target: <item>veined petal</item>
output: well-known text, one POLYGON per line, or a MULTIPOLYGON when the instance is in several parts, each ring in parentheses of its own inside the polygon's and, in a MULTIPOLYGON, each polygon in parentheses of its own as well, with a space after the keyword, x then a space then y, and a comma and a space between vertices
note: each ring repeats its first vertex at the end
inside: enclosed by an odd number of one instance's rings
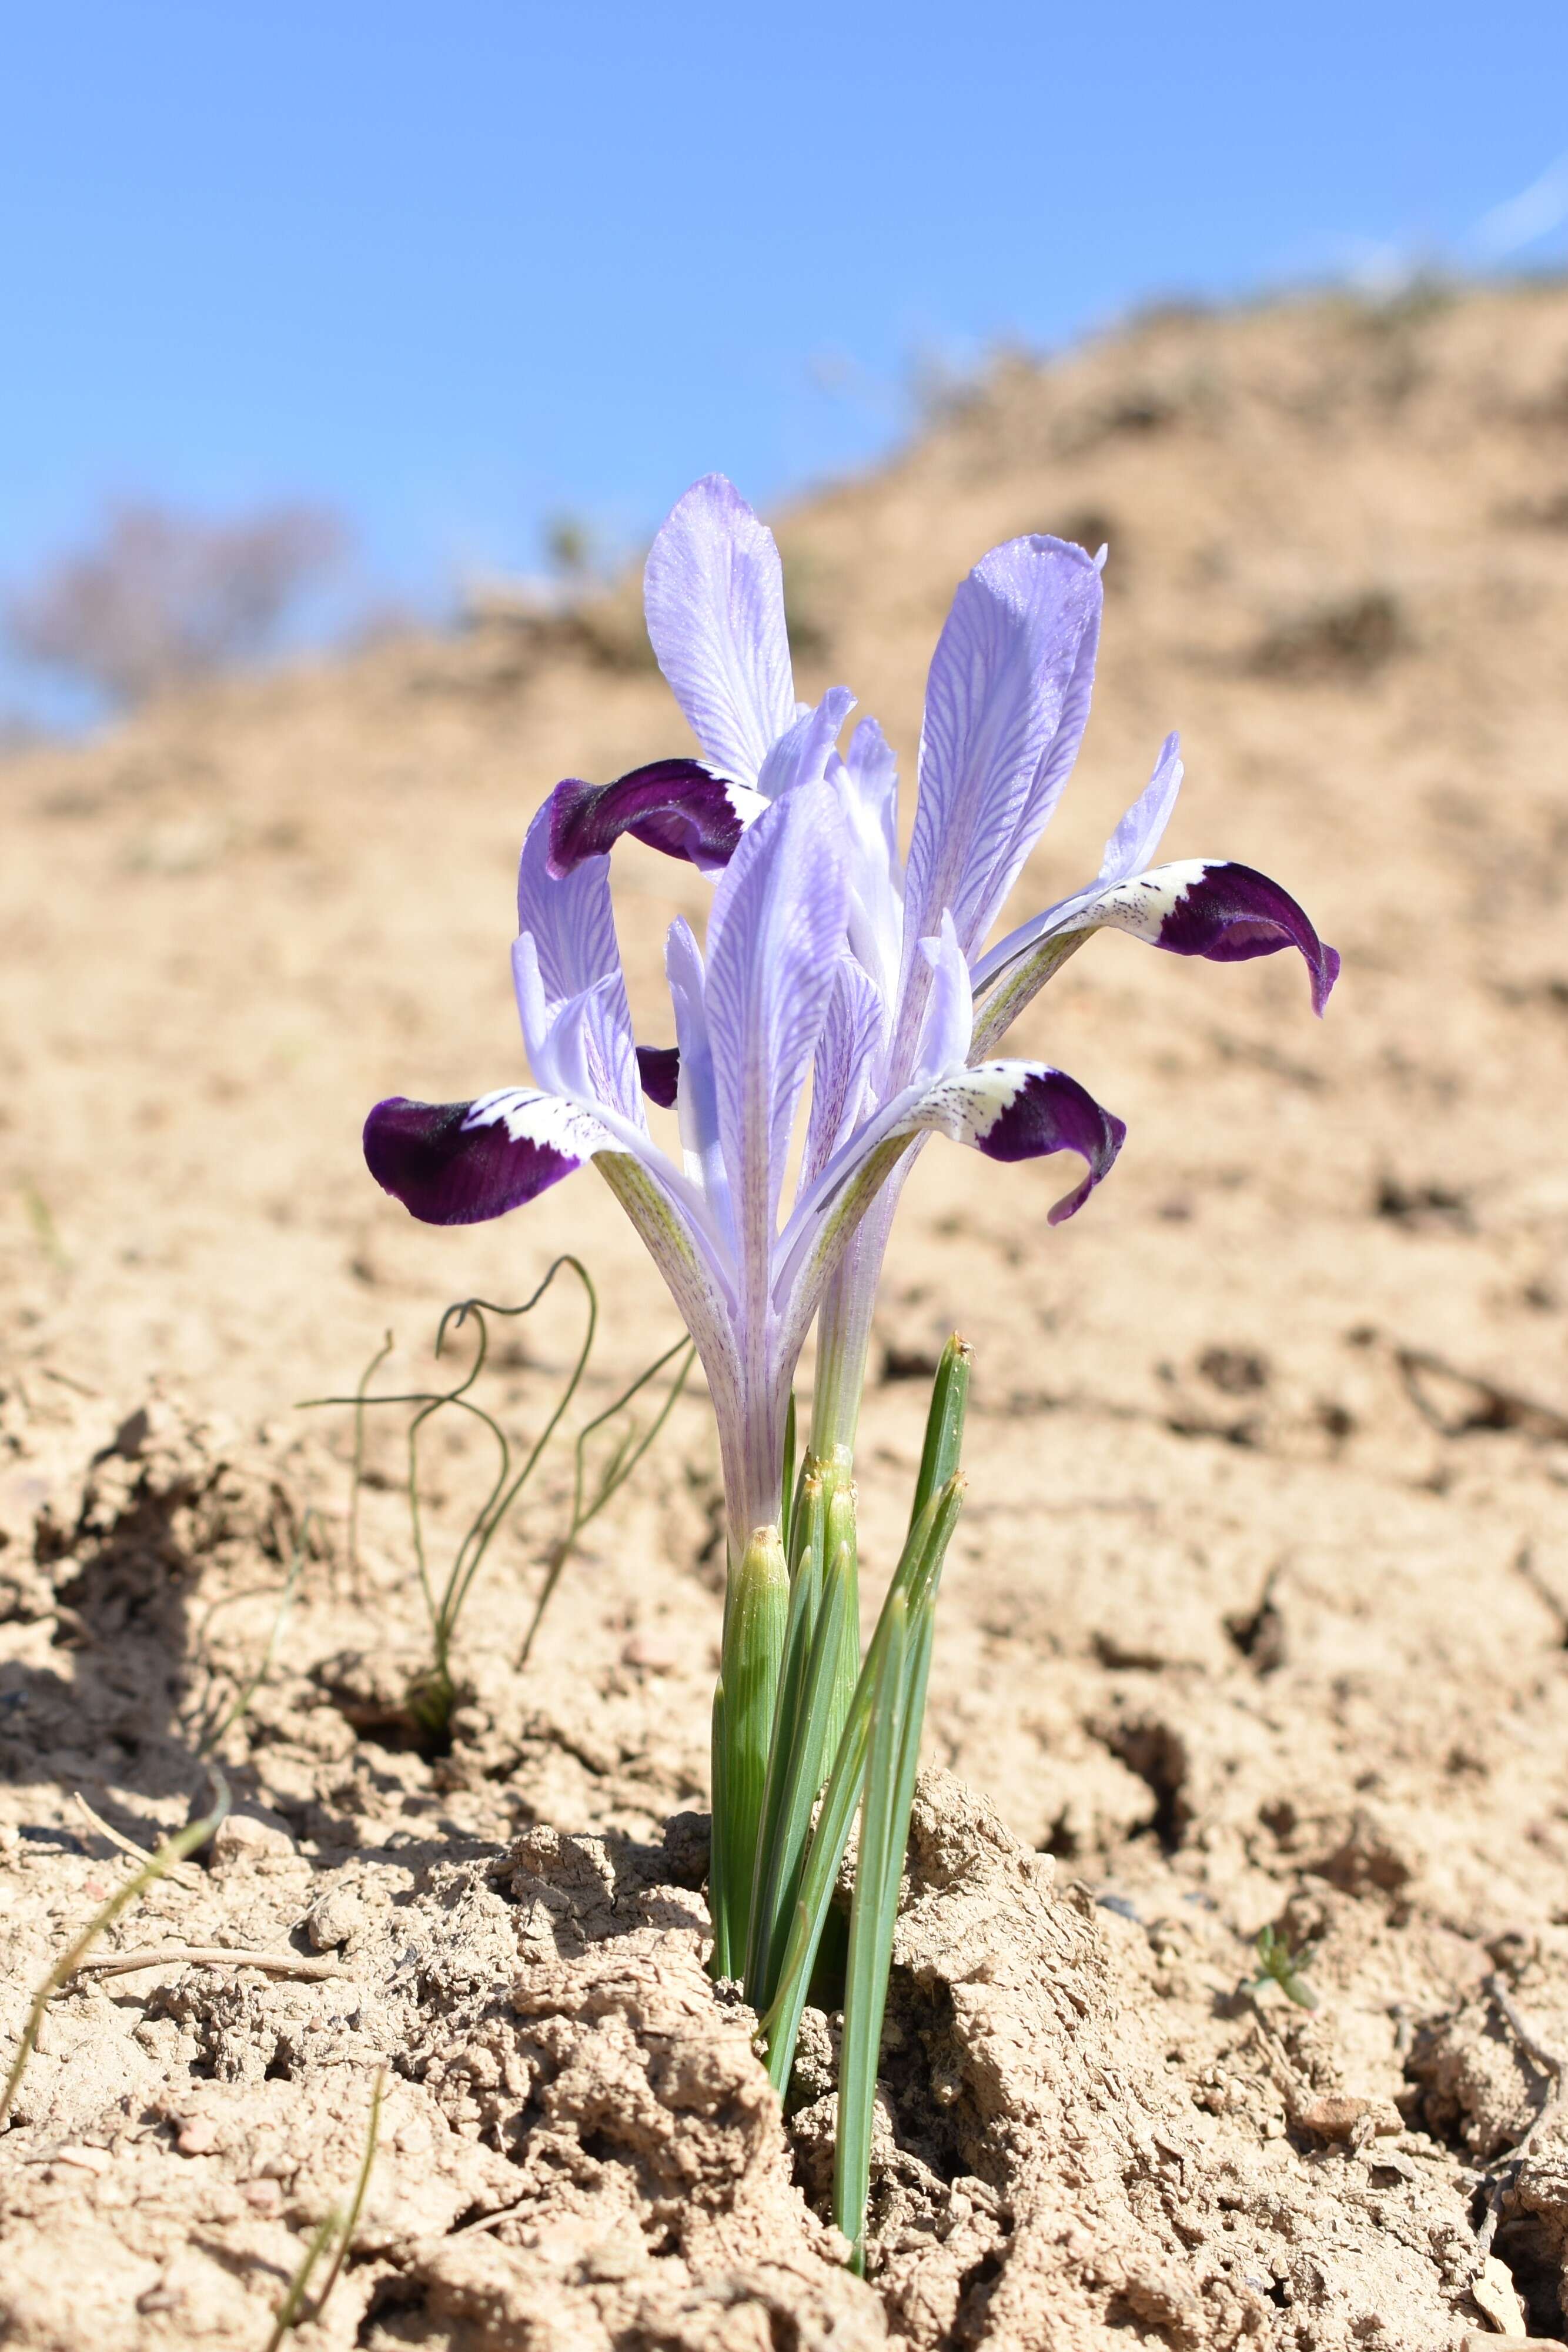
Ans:
POLYGON ((555 878, 563 878, 590 858, 606 855, 623 833, 670 856, 688 861, 704 873, 716 873, 726 865, 746 824, 759 813, 764 802, 757 793, 732 782, 695 759, 673 758, 652 762, 601 787, 568 778, 558 784, 550 797, 548 871, 555 878))
POLYGON ((715 474, 699 481, 678 501, 653 543, 644 572, 644 605, 649 635, 661 668, 706 757, 737 783, 754 788, 767 753, 795 720, 796 708, 784 610, 781 567, 772 535, 723 475, 715 474))
POLYGON ((674 1108, 677 1099, 680 1074, 680 1051, 678 1046, 662 1047, 637 1045, 635 1054, 643 1092, 662 1108, 674 1108))
POLYGON ((976 969, 977 1012, 976 1042, 980 1050, 996 1042, 1062 961, 1100 927, 1117 929, 1168 952, 1223 961, 1244 961, 1295 947, 1307 963, 1314 1011, 1321 1016, 1340 971, 1340 956, 1321 940, 1303 909, 1281 887, 1249 866, 1231 861, 1188 860, 1155 867, 1132 878, 1083 891, 1004 940, 976 969))
POLYGON ((897 840, 897 772, 894 755, 875 720, 867 719, 856 728, 843 760, 829 769, 841 792, 851 850, 849 939, 852 950, 891 1003, 897 986, 902 954, 904 877, 897 840))
POLYGON ((1082 550, 1045 537, 1012 541, 990 551, 960 585, 931 664, 920 752, 919 790, 906 880, 905 980, 916 978, 915 942, 936 932, 943 910, 951 910, 964 951, 972 955, 1061 788, 1086 718, 1102 593, 1099 572, 1082 550))
POLYGON ((463 1225, 491 1220, 530 1200, 572 1171, 611 1139, 601 1123, 571 1103, 533 1089, 499 1089, 469 1102, 426 1104, 402 1097, 388 1098, 372 1108, 362 1133, 365 1160, 374 1179, 423 1223, 463 1225))
POLYGON ((921 941, 921 953, 932 974, 916 1054, 915 1077, 930 1078, 967 1063, 972 1037, 974 1011, 970 976, 951 915, 944 912, 939 937, 921 941))
POLYGON ((805 709, 768 752, 758 779, 758 792, 764 801, 777 799, 782 793, 806 782, 820 780, 824 775, 839 733, 856 699, 848 688, 837 688, 830 689, 817 707, 805 709))
POLYGON ((512 958, 519 1012, 535 1077, 561 1092, 584 1091, 636 1125, 643 1119, 632 1031, 610 895, 608 856, 595 856, 558 879, 549 871, 551 806, 547 801, 529 824, 520 860, 517 895, 519 932, 512 958), (575 1068, 569 1076, 559 1066, 556 1045, 566 1040, 565 1010, 583 1000, 580 1045, 586 1060, 586 1081, 575 1068))
POLYGON ((836 793, 827 782, 805 782, 784 793, 747 832, 716 887, 710 920, 705 1001, 725 1166, 729 1175, 737 1241, 751 1280, 763 1280, 774 1237, 778 1206, 796 1108, 824 1019, 844 938, 848 894, 842 822, 836 793))
POLYGON ((860 1118, 873 1060, 885 1036, 886 1009, 882 992, 852 953, 841 955, 814 1059, 811 1104, 800 1181, 802 1192, 810 1185, 852 1131, 860 1118))

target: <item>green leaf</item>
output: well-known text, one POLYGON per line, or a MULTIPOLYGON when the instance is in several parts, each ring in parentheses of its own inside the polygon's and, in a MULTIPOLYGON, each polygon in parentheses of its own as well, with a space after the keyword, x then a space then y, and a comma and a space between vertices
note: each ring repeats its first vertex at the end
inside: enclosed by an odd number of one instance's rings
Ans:
POLYGON ((946 1551, 961 1507, 963 1482, 956 1474, 930 1502, 908 1537, 860 1675, 811 1840, 774 1997, 760 2028, 768 2046, 768 2074, 781 2094, 788 2085, 800 2017, 838 1871, 863 1781, 873 1695, 887 1642, 891 1611, 896 1597, 910 1612, 927 1594, 934 1598, 946 1551))
POLYGON ((894 1905, 902 1871, 902 1846, 895 1846, 895 1808, 904 1748, 908 1605, 904 1593, 894 1590, 887 1602, 885 1636, 871 1706, 871 1723, 848 1957, 840 2074, 834 2194, 834 2221, 852 2244, 853 2267, 863 2272, 863 2237, 879 2050, 887 1985, 888 1959, 882 1931, 884 1914, 888 1918, 887 1943, 892 1942, 887 1885, 892 1875, 894 1905))
POLYGON ((726 1614, 721 1672, 724 1697, 722 1717, 716 1717, 715 1783, 723 1789, 721 1830, 716 1808, 716 1836, 722 1840, 721 1885, 730 1965, 744 1966, 747 1950, 758 1838, 790 1601, 789 1572, 776 1528, 755 1530, 731 1582, 726 1614))

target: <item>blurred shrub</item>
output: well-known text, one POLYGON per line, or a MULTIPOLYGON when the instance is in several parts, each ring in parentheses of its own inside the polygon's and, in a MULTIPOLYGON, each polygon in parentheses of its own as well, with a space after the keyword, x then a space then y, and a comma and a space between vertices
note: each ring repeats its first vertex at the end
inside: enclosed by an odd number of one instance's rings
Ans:
POLYGON ((4 611, 5 631, 13 647, 27 660, 90 685, 117 702, 135 702, 164 688, 235 667, 267 652, 290 610, 338 564, 348 546, 344 525, 328 510, 304 503, 280 504, 226 520, 208 520, 142 501, 110 505, 95 542, 48 565, 35 583, 10 598, 4 611))

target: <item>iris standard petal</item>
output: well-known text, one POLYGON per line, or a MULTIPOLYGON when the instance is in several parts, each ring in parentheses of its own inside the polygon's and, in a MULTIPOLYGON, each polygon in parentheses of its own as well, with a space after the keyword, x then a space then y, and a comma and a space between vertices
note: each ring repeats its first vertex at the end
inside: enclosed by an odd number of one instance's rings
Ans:
POLYGON ((659 665, 707 759, 736 782, 753 787, 770 748, 793 723, 796 709, 779 555, 773 536, 724 476, 715 474, 699 481, 679 500, 653 541, 644 572, 644 604, 648 633, 659 665))
POLYGON ((559 1097, 528 1089, 502 1089, 468 1102, 429 1104, 394 1097, 375 1106, 363 1130, 364 1157, 374 1179, 423 1222, 448 1225, 487 1222, 532 1199, 573 1171, 611 1139, 598 1120, 559 1097))
POLYGON ((623 833, 666 856, 689 862, 705 873, 717 872, 727 864, 744 828, 765 804, 758 793, 734 783, 696 760, 673 757, 644 765, 601 787, 574 779, 562 780, 550 796, 548 870, 552 878, 563 878, 590 858, 606 855, 623 833))
POLYGON ((913 975, 918 939, 936 933, 943 910, 951 911, 965 953, 973 954, 1066 778, 1086 716, 1102 593, 1100 575, 1082 548, 1038 537, 1012 541, 990 551, 960 585, 931 663, 921 744, 918 796, 906 877, 905 977, 913 975))
POLYGON ((831 994, 847 919, 848 891, 841 815, 835 790, 824 782, 806 782, 786 793, 748 829, 716 888, 709 923, 705 1001, 724 1164, 729 1177, 739 1251, 756 1265, 770 1248, 796 1109, 831 994))

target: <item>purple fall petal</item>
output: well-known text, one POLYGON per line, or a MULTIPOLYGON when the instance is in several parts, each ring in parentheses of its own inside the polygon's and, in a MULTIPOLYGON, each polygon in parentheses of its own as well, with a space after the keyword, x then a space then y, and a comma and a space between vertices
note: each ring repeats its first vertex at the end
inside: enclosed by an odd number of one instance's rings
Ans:
POLYGON ((662 1108, 674 1108, 677 1098, 680 1070, 680 1052, 678 1046, 663 1048, 639 1045, 635 1050, 643 1092, 662 1108))
POLYGON ((923 1108, 920 1123, 936 1127, 952 1139, 969 1143, 993 1160, 1010 1161, 1048 1156, 1061 1150, 1071 1150, 1084 1160, 1087 1171, 1079 1184, 1051 1209, 1047 1222, 1055 1225, 1075 1213, 1113 1166, 1126 1135, 1125 1123, 1106 1111, 1074 1078, 1046 1066, 1012 1061, 983 1062, 943 1082, 923 1108))
POLYGON ((574 1170, 606 1139, 597 1121, 558 1097, 525 1089, 506 1089, 466 1102, 432 1105, 395 1097, 375 1106, 363 1130, 364 1157, 374 1179, 423 1222, 450 1225, 487 1222, 532 1199, 574 1170))
POLYGON ((700 480, 678 501, 653 542, 643 575, 647 629, 660 667, 706 755, 727 776, 753 787, 769 748, 793 723, 796 714, 779 561, 773 537, 725 477, 716 474, 700 480))
POLYGON ((562 780, 550 796, 548 871, 552 878, 564 878, 588 859, 607 854, 623 833, 666 856, 690 862, 705 874, 719 871, 727 864, 746 824, 762 806, 758 795, 727 781, 697 761, 673 757, 650 763, 601 787, 574 779, 562 780))
POLYGON ((1322 942, 1303 909, 1281 887, 1254 869, 1235 862, 1189 861, 1152 870, 1113 895, 1115 899, 1092 910, 1095 919, 1124 929, 1174 954, 1226 961, 1249 960, 1295 947, 1308 965, 1314 1011, 1321 1016, 1341 969, 1338 952, 1322 942))

